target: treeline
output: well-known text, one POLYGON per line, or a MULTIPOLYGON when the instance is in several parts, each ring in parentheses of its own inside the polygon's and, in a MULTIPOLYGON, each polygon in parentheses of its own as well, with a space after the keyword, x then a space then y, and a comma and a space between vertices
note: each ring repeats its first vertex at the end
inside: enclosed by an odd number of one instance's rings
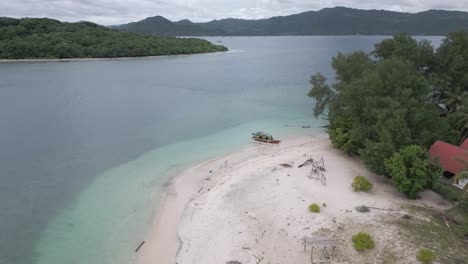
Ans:
POLYGON ((140 35, 140 34, 122 32, 104 27, 90 22, 67 23, 45 18, 28 18, 18 19, 2 17, 0 21, 0 59, 54 58, 104 58, 129 57, 186 54, 226 51, 226 47, 213 44, 205 40, 190 38, 160 37, 140 35))
POLYGON ((458 31, 448 35, 436 51, 427 40, 417 41, 407 34, 401 34, 376 44, 372 53, 356 52, 349 54, 338 54, 332 61, 332 66, 336 72, 336 82, 328 85, 326 79, 320 72, 312 76, 310 82, 312 86, 309 96, 315 98, 316 102, 314 112, 316 116, 325 115, 329 121, 328 132, 331 140, 336 147, 348 153, 358 154, 372 171, 392 178, 397 188, 414 199, 420 191, 433 186, 441 174, 440 168, 428 162, 427 149, 437 140, 458 144, 468 136, 468 32, 458 31))
POLYGON ((265 19, 252 20, 228 18, 206 22, 196 23, 186 20, 173 22, 159 16, 150 17, 143 20, 114 27, 120 30, 156 35, 189 36, 209 35, 220 36, 269 36, 274 35, 278 36, 285 35, 392 35, 404 32, 414 35, 445 35, 450 32, 468 28, 468 12, 436 10, 432 10, 416 13, 407 13, 382 10, 364 10, 342 7, 327 8, 317 11, 311 11, 285 16, 278 16, 265 19))

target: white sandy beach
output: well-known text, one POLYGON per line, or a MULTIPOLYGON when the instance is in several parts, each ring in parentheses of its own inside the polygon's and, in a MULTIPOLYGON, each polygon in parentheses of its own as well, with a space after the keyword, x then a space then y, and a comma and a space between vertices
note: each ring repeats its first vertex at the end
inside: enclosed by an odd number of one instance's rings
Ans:
POLYGON ((382 221, 387 217, 401 217, 405 212, 405 205, 415 205, 445 209, 452 206, 433 192, 426 191, 420 200, 409 201, 381 177, 372 174, 358 161, 333 148, 328 138, 302 137, 285 140, 277 146, 253 144, 249 147, 225 156, 202 163, 183 172, 171 181, 157 208, 153 226, 137 256, 137 262, 141 264, 193 264, 223 264, 233 260, 239 263, 310 263, 310 247, 304 250, 303 237, 310 240, 328 238, 336 242, 336 260, 345 263, 383 263, 382 259, 393 250, 399 250, 399 263, 415 263, 415 250, 409 245, 396 243, 399 231, 382 221), (372 233, 377 247, 371 252, 359 253, 352 248, 351 236, 360 231, 372 233), (326 185, 311 177, 311 166, 297 167, 310 157, 316 159, 325 158, 326 185), (351 188, 352 179, 358 175, 367 176, 375 185, 373 191, 368 193, 354 193, 351 188), (399 211, 376 210, 366 213, 356 212, 355 207, 362 205, 399 211), (311 203, 318 203, 322 209, 319 214, 309 212, 308 207, 311 203), (283 163, 291 164, 290 168, 282 167, 283 163))

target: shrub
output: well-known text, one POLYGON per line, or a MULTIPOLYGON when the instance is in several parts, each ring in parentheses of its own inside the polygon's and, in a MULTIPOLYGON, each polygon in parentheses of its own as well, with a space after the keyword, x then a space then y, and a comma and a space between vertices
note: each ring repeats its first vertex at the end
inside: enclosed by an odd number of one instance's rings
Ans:
POLYGON ((455 202, 460 201, 464 199, 463 195, 463 191, 455 186, 440 182, 435 184, 434 183, 433 190, 441 195, 446 199, 452 202, 455 202))
POLYGON ((391 177, 394 184, 400 192, 406 194, 409 198, 414 199, 417 197, 420 192, 427 188, 431 188, 442 173, 440 168, 429 163, 427 151, 421 147, 416 145, 412 145, 402 149, 390 158, 385 160, 385 166, 386 170, 391 177))
POLYGON ((424 249, 423 249, 419 251, 416 256, 418 261, 419 261, 422 263, 427 264, 431 263, 435 260, 436 256, 435 253, 430 250, 424 249))
POLYGON ((355 192, 362 191, 370 191, 373 187, 373 185, 366 177, 362 176, 356 176, 353 181, 352 186, 352 187, 355 192))
POLYGON ((359 232, 359 233, 353 236, 352 239, 354 246, 354 247, 357 251, 361 252, 367 249, 373 249, 375 246, 375 244, 371 236, 368 234, 364 232, 359 232))
POLYGON ((320 212, 320 208, 319 205, 318 205, 315 203, 311 204, 309 207, 309 211, 314 213, 318 213, 320 212))

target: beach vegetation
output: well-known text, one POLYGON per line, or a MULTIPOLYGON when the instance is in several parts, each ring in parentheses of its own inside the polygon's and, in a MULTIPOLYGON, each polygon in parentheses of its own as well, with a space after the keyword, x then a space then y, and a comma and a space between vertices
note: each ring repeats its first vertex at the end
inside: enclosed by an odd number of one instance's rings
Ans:
POLYGON ((367 233, 363 232, 359 232, 359 233, 353 236, 352 239, 353 244, 355 249, 360 252, 364 251, 365 250, 370 250, 374 248, 375 248, 375 243, 372 237, 367 233))
POLYGON ((414 197, 423 189, 433 187, 435 175, 427 166, 427 158, 417 156, 428 149, 437 140, 459 145, 468 135, 468 31, 458 31, 447 35, 438 49, 434 49, 429 42, 424 40, 418 41, 406 34, 400 34, 376 44, 374 50, 369 53, 358 51, 347 54, 340 53, 332 59, 331 64, 336 74, 335 82, 329 83, 323 74, 317 72, 310 78, 311 89, 307 95, 315 100, 314 115, 328 119, 327 131, 334 146, 350 155, 358 155, 366 166, 373 172, 389 177, 396 175, 395 185, 409 196, 414 197), (415 156, 406 158, 421 162, 418 166, 422 166, 430 175, 417 180, 418 172, 413 172, 401 155, 393 158, 396 153, 411 145, 420 146, 418 150, 411 148, 415 156), (385 161, 392 159, 388 166, 385 161))
POLYGON ((405 194, 410 198, 414 199, 417 198, 418 194, 424 190, 433 187, 442 173, 442 170, 438 167, 431 164, 428 159, 428 154, 426 150, 419 146, 415 145, 411 145, 404 148, 385 161, 385 167, 394 184, 399 191, 405 194))
POLYGON ((430 250, 426 249, 421 249, 423 250, 419 250, 416 256, 417 260, 424 264, 429 264, 433 262, 435 260, 436 256, 434 252, 430 250))
POLYGON ((320 213, 320 208, 318 204, 314 203, 310 205, 309 204, 309 208, 308 206, 310 212, 316 213, 320 213))
POLYGON ((56 20, 44 18, 25 18, 19 19, 0 17, 0 59, 7 59, 65 58, 108 58, 187 54, 223 51, 228 50, 223 46, 215 45, 205 40, 192 38, 184 38, 151 36, 133 33, 122 32, 89 22, 65 23, 56 20))
POLYGON ((356 176, 353 181, 352 186, 354 192, 362 191, 366 192, 372 190, 373 186, 373 185, 366 177, 362 176, 356 176))

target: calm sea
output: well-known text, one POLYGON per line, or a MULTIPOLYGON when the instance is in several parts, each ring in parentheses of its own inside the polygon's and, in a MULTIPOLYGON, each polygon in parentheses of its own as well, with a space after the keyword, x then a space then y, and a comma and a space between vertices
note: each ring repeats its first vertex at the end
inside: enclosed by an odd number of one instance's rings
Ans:
MULTIPOLYGON (((344 36, 339 37, 214 37, 207 40, 229 47, 231 52, 184 56, 93 61, 0 63, 0 263, 28 264, 32 263, 51 264, 78 263, 115 264, 132 262, 135 247, 143 240, 160 188, 172 174, 196 162, 229 152, 248 144, 250 131, 265 130, 282 137, 320 133, 323 122, 312 117, 313 101, 305 96, 309 88, 308 79, 312 73, 319 71, 332 79, 331 58, 339 52, 368 51, 384 37, 344 36), (310 124, 310 129, 300 128, 310 124)), ((434 45, 439 45, 441 37, 430 37, 434 45)))

